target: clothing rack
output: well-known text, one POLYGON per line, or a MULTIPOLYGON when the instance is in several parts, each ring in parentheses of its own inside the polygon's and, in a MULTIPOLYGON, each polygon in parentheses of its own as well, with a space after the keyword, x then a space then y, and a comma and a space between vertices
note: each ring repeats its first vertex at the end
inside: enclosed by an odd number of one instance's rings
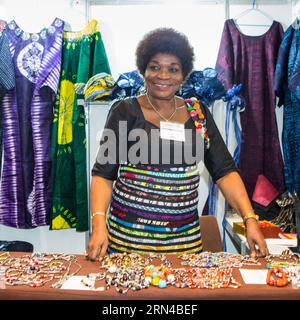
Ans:
MULTIPOLYGON (((91 15, 91 6, 94 5, 153 5, 166 4, 168 0, 74 0, 74 5, 84 2, 85 4, 86 22, 90 21, 91 15)), ((230 6, 234 4, 248 4, 250 0, 209 0, 211 1, 205 0, 191 0, 190 3, 199 5, 203 4, 204 5, 212 4, 210 5, 224 4, 224 10, 225 14, 224 16, 225 20, 230 19, 230 6)), ((290 4, 294 0, 260 0, 260 4, 290 4)), ((258 4, 257 4, 256 0, 253 0, 252 5, 253 7, 257 8, 258 4)), ((261 26, 270 26, 268 25, 258 25, 261 26)), ((253 24, 248 26, 255 26, 253 24)))
POLYGON ((237 26, 249 26, 254 27, 252 26, 259 27, 270 27, 272 24, 274 20, 273 18, 263 11, 259 9, 256 0, 253 0, 252 3, 252 8, 246 10, 242 12, 237 16, 234 19, 237 26), (260 24, 238 23, 237 20, 246 15, 254 11, 258 13, 262 16, 268 19, 271 22, 268 24, 260 24))

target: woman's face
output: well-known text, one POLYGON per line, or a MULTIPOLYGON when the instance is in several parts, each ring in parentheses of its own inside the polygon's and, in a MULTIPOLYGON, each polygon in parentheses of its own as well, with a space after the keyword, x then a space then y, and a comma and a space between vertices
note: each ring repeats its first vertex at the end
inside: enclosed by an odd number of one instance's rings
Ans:
POLYGON ((159 53, 151 58, 146 68, 144 77, 148 93, 151 96, 158 99, 171 99, 179 88, 184 79, 182 71, 182 66, 180 60, 175 56, 171 54, 159 53))

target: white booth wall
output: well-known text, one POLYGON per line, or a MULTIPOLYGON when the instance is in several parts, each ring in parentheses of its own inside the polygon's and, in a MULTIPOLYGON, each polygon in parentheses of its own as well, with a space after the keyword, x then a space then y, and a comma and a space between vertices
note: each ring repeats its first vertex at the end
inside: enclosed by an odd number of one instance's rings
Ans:
MULTIPOLYGON (((179 4, 175 1, 169 1, 170 5, 166 4, 154 5, 106 5, 95 4, 87 7, 85 1, 54 0, 50 1, 28 0, 0 0, 0 18, 9 21, 14 19, 22 29, 31 32, 38 32, 42 28, 51 24, 55 17, 59 17, 68 23, 68 28, 77 31, 84 27, 88 19, 94 18, 98 20, 101 34, 105 45, 113 77, 117 79, 120 73, 136 70, 135 61, 135 49, 138 42, 146 32, 158 27, 172 27, 186 34, 195 50, 196 59, 194 66, 196 70, 201 70, 207 67, 214 67, 217 56, 220 40, 226 15, 224 1, 210 1, 215 4, 200 4, 195 4, 179 4)), ((65 230, 51 230, 46 226, 27 230, 11 228, 0 224, 0 240, 22 240, 31 242, 34 246, 34 251, 51 252, 83 253, 87 243, 88 234, 84 232, 77 232, 73 229, 65 230)), ((261 1, 269 5, 259 4, 259 8, 265 12, 275 20, 280 21, 285 29, 289 26, 300 9, 297 1, 261 1)), ((90 117, 90 158, 92 163, 97 149, 99 137, 97 133, 104 123, 107 111, 103 109, 101 119, 94 116, 90 117)), ((242 0, 243 5, 235 4, 239 1, 235 1, 229 8, 230 17, 235 17, 241 12, 251 7, 252 0, 247 4, 242 0)), ((207 183, 208 173, 204 172, 200 186, 201 190, 199 208, 203 208, 208 192, 207 183)), ((268 27, 241 27, 241 31, 246 34, 253 35, 263 34, 268 27)), ((266 19, 261 15, 245 17, 243 23, 250 19, 253 25, 253 18, 257 24, 266 24, 266 19)), ((282 108, 276 110, 280 136, 282 128, 282 108)), ((92 106, 97 114, 96 108, 101 108, 101 106, 92 106)), ((229 245, 228 251, 233 247, 229 245)), ((122 1, 123 4, 130 1, 122 1)))

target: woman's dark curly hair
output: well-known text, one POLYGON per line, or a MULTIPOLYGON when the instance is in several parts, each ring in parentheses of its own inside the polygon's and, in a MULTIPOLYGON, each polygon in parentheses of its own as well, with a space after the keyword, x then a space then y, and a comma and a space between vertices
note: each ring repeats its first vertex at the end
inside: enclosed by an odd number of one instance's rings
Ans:
POLYGON ((147 66, 149 62, 153 56, 159 53, 164 53, 171 54, 175 56, 180 60, 182 67, 183 74, 184 78, 191 72, 193 68, 194 56, 194 51, 185 35, 171 28, 158 28, 146 34, 142 40, 139 43, 136 50, 136 64, 140 73, 144 76, 147 66))

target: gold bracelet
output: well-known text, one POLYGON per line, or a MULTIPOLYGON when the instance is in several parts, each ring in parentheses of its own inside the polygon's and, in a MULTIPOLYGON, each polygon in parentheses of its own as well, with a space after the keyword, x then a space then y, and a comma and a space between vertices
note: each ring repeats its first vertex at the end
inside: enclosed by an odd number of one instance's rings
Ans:
POLYGON ((244 225, 246 225, 246 221, 251 218, 255 219, 257 221, 259 220, 259 216, 254 213, 255 212, 249 212, 251 213, 247 213, 243 218, 244 225))
POLYGON ((93 219, 96 215, 100 215, 105 217, 105 213, 103 212, 99 212, 101 211, 92 213, 92 217, 93 219))

